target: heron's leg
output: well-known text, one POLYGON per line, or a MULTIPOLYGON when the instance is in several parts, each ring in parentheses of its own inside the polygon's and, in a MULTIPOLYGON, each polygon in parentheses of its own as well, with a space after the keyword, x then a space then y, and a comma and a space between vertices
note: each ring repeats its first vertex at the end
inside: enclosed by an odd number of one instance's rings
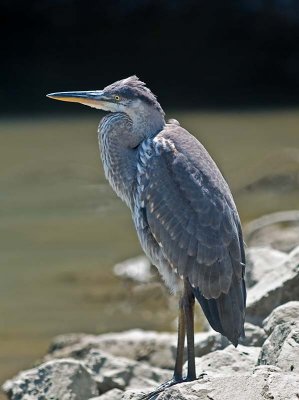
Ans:
POLYGON ((178 382, 183 380, 183 376, 182 372, 183 368, 184 348, 185 338, 185 319, 183 302, 183 298, 181 298, 179 304, 179 310, 178 331, 177 345, 176 358, 174 370, 174 377, 173 375, 174 380, 178 382))
POLYGON ((187 339, 187 352, 188 364, 187 381, 191 381, 196 379, 195 355, 194 346, 194 301, 195 303, 194 295, 192 291, 190 283, 185 278, 184 282, 184 286, 183 303, 185 318, 186 329, 187 339))
POLYGON ((142 396, 140 400, 154 400, 158 394, 162 392, 166 389, 174 385, 183 381, 183 372, 182 374, 183 366, 184 351, 185 335, 185 319, 184 302, 184 298, 182 297, 179 303, 179 309, 178 332, 176 357, 173 378, 159 386, 158 388, 151 392, 143 396, 142 396))

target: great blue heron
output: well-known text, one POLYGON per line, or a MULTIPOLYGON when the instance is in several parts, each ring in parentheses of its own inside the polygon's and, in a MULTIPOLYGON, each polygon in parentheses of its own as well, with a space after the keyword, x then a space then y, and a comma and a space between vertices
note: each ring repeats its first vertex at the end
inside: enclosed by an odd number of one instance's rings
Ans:
POLYGON ((244 323, 246 296, 246 290, 244 281, 245 259, 241 227, 236 207, 229 188, 218 168, 202 144, 175 120, 165 121, 165 114, 153 93, 135 75, 109 85, 102 90, 52 93, 47 96, 59 100, 79 103, 110 112, 101 120, 98 131, 101 156, 106 177, 116 193, 130 208, 137 233, 143 250, 159 271, 165 283, 171 291, 180 293, 178 339, 176 359, 173 378, 150 395, 157 394, 165 388, 181 381, 196 379, 194 348, 194 298, 198 300, 212 328, 225 336, 237 347, 239 337, 244 335, 244 323), (187 338, 187 351, 188 365, 187 376, 184 380, 182 371, 185 334, 187 338))

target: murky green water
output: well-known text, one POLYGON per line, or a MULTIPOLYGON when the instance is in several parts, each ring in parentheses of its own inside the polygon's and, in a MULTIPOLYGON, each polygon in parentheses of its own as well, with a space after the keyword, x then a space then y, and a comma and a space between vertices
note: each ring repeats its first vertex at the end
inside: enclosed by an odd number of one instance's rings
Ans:
MULTIPOLYGON (((96 132, 98 120, 96 111, 94 119, 35 119, 0 121, 0 308, 0 381, 30 364, 45 352, 51 337, 62 332, 102 332, 139 327, 151 329, 170 329, 172 319, 164 314, 159 296, 132 296, 131 288, 113 276, 111 267, 117 262, 140 253, 140 248, 135 235, 128 210, 116 197, 105 181, 99 158, 96 132)), ((217 161, 232 187, 243 222, 270 211, 299 208, 299 111, 289 112, 228 114, 210 113, 170 113, 168 117, 176 117, 187 128, 199 137, 217 161)))

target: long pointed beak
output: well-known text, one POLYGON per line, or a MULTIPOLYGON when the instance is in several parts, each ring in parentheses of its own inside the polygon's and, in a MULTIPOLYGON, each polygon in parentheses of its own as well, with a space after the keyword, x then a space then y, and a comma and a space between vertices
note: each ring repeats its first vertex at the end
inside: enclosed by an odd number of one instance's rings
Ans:
POLYGON ((105 104, 108 100, 103 94, 103 90, 98 90, 96 91, 80 91, 62 92, 58 92, 47 94, 47 97, 57 100, 69 102, 74 102, 83 104, 92 107, 100 109, 107 109, 105 104))

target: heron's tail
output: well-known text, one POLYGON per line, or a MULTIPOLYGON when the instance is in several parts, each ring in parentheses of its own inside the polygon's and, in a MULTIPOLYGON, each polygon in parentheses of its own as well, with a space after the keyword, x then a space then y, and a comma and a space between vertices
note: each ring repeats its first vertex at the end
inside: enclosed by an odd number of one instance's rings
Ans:
POLYGON ((206 317, 208 320, 212 328, 223 335, 226 336, 235 347, 238 345, 238 340, 241 336, 244 337, 244 323, 245 315, 246 295, 246 291, 244 279, 233 279, 229 292, 227 294, 223 293, 216 299, 207 299, 203 296, 198 288, 193 288, 193 293, 200 304, 206 317))

